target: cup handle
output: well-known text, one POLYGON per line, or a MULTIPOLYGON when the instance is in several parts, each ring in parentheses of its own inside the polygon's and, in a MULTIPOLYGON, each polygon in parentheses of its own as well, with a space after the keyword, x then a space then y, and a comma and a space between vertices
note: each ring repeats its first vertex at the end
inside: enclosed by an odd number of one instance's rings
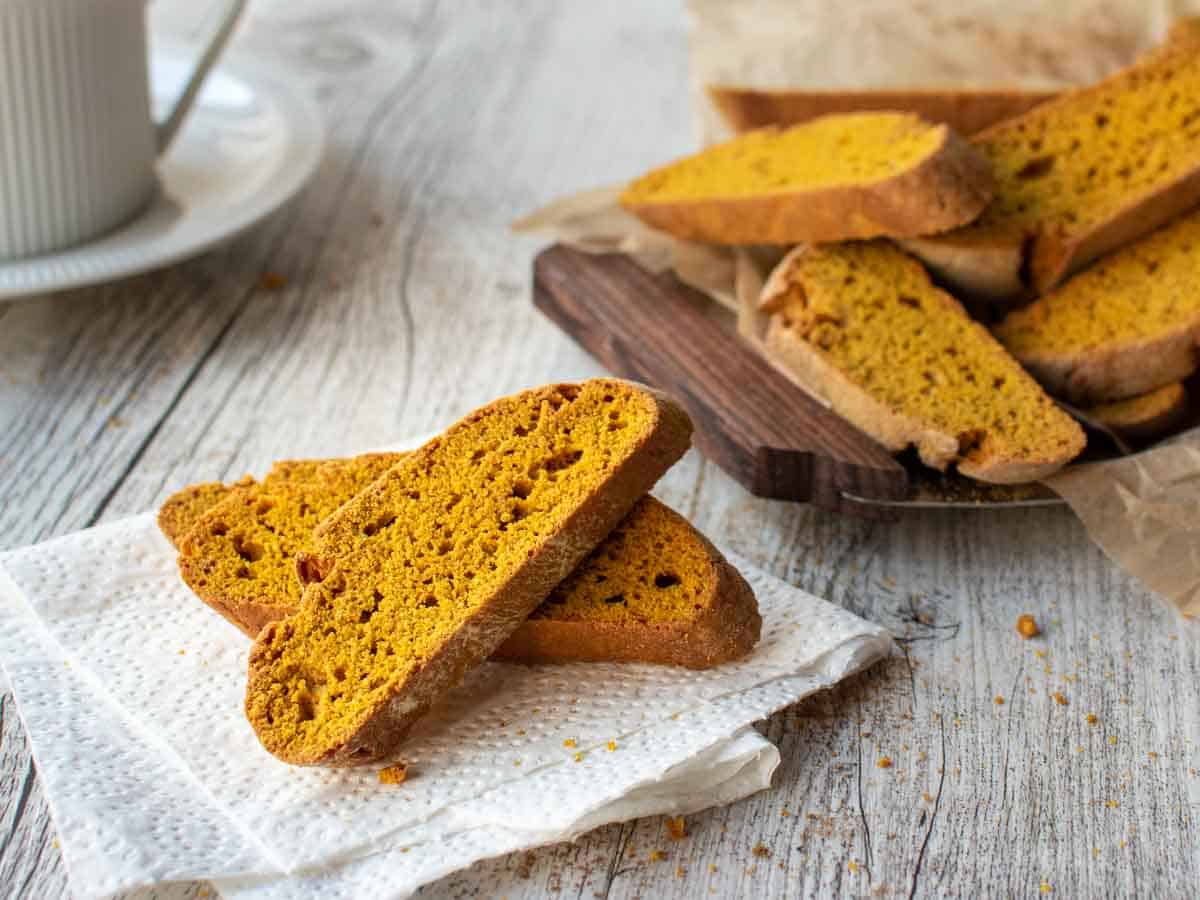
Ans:
POLYGON ((156 135, 158 154, 163 153, 171 143, 191 108, 208 74, 224 49, 244 10, 247 0, 231 0, 218 26, 199 57, 181 93, 165 119, 157 125, 156 135))

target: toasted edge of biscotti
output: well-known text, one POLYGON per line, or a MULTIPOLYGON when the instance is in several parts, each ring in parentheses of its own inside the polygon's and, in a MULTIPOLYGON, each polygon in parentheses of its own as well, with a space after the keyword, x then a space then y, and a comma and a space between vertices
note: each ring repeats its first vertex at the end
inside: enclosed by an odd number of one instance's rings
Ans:
MULTIPOLYGON (((760 638, 762 620, 752 588, 714 545, 679 514, 663 506, 682 528, 683 539, 698 543, 711 566, 704 596, 699 602, 701 609, 691 619, 659 623, 593 621, 532 617, 524 622, 493 655, 493 659, 524 663, 607 662, 664 664, 697 669, 710 668, 745 656, 760 638)), ((651 496, 640 502, 662 505, 651 496)), ((669 562, 669 550, 664 552, 663 562, 669 562)), ((596 551, 604 551, 603 542, 596 551)))
MULTIPOLYGON (((991 167, 986 158, 946 125, 929 125, 940 135, 937 147, 914 167, 881 180, 803 190, 770 192, 744 197, 712 197, 662 202, 636 202, 622 194, 621 205, 649 225, 685 240, 737 245, 758 244, 787 245, 806 242, 826 242, 884 236, 911 237, 941 233, 973 221, 991 201, 993 186, 991 167)), ((872 113, 850 113, 845 118, 877 115, 872 113)))
MULTIPOLYGON (((640 392, 655 408, 652 423, 600 486, 575 507, 561 527, 520 563, 510 578, 477 604, 472 614, 399 685, 365 711, 353 727, 321 741, 300 746, 278 739, 268 712, 255 701, 271 692, 275 634, 289 635, 291 618, 264 627, 250 650, 245 706, 246 714, 265 749, 291 764, 341 767, 368 764, 390 754, 435 701, 496 650, 558 584, 587 556, 689 447, 692 427, 686 412, 671 397, 643 386, 607 379, 594 380, 640 392)), ((350 522, 363 509, 372 510, 396 479, 408 479, 427 468, 445 444, 435 438, 352 500, 317 529, 318 538, 337 527, 339 516, 350 522)), ((549 385, 511 397, 501 398, 464 417, 447 432, 468 428, 478 419, 502 414, 515 397, 580 390, 583 385, 549 385)), ((326 589, 324 583, 309 584, 305 594, 326 589)), ((337 577, 336 563, 326 578, 337 577)))
MULTIPOLYGON (((793 375, 800 384, 846 419, 894 453, 915 446, 922 463, 941 471, 953 463, 961 474, 982 481, 1000 484, 1023 483, 1040 479, 1063 467, 1083 449, 1085 438, 1080 428, 1078 447, 1071 453, 1048 453, 1042 457, 1011 458, 996 454, 985 455, 977 448, 964 455, 957 435, 939 430, 916 417, 891 408, 854 383, 823 354, 784 325, 778 315, 772 315, 765 338, 766 350, 793 375)), ((789 254, 769 276, 762 292, 760 307, 770 312, 790 286, 791 262, 800 254, 814 251, 808 247, 798 247, 789 254)), ((930 284, 934 294, 947 311, 968 316, 954 297, 930 284)), ((981 324, 973 323, 982 340, 995 341, 981 324)))
POLYGON ((837 89, 806 89, 794 88, 768 89, 722 84, 709 84, 706 88, 709 99, 732 130, 738 133, 773 125, 786 127, 831 114, 894 111, 913 113, 928 121, 947 125, 959 134, 970 136, 999 121, 1019 115, 1057 95, 1058 90, 1012 87, 980 87, 837 89))
POLYGON ((264 588, 254 597, 242 597, 222 589, 220 582, 214 583, 205 569, 205 554, 196 548, 203 538, 200 531, 235 507, 255 504, 266 495, 289 491, 293 485, 320 483, 330 474, 330 469, 358 461, 380 459, 387 463, 401 454, 365 454, 349 458, 330 460, 314 459, 277 461, 261 482, 248 476, 231 485, 212 483, 186 488, 169 498, 160 513, 160 521, 171 506, 168 517, 173 530, 179 532, 173 542, 179 552, 177 563, 181 578, 197 597, 252 639, 268 623, 294 613, 298 605, 296 600, 264 588))
POLYGON ((1116 432, 1123 437, 1138 440, 1147 440, 1162 436, 1176 429, 1186 421, 1190 408, 1188 392, 1182 382, 1173 382, 1148 393, 1123 400, 1099 405, 1082 410, 1087 417, 1116 432))

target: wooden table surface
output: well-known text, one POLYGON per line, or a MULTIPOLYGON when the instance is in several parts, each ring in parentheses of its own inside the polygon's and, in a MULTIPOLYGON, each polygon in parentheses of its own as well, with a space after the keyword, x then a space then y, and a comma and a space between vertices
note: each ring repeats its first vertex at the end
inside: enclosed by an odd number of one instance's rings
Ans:
MULTIPOLYGON (((562 193, 618 181, 690 147, 684 17, 678 3, 468 2, 258 0, 235 42, 303 83, 324 109, 332 140, 312 187, 265 224, 219 251, 146 277, 0 307, 0 548, 19 546, 149 509, 182 484, 262 471, 275 457, 344 454, 433 429, 499 394, 548 381, 598 375, 600 368, 530 307, 530 263, 538 243, 508 233, 511 219, 562 193), (276 290, 259 284, 268 271, 286 279, 276 290)), ((893 523, 842 518, 797 505, 757 500, 693 452, 661 484, 664 499, 777 575, 896 631, 903 653, 843 686, 761 723, 784 757, 771 791, 688 818, 688 838, 671 842, 660 818, 605 827, 578 841, 484 863, 424 890, 429 897, 955 896, 1188 897, 1200 880, 1197 804, 1198 634, 1103 557, 1069 513, 1059 510, 909 514, 893 523), (1026 611, 1045 626, 1042 638, 1024 642, 1013 624, 1026 611)), ((0 684, 0 896, 53 897, 69 894, 55 833, 11 694, 0 684)), ((157 9, 157 23, 187 34, 197 26, 157 9)), ((155 896, 192 896, 205 889, 193 884, 152 891, 155 896)))

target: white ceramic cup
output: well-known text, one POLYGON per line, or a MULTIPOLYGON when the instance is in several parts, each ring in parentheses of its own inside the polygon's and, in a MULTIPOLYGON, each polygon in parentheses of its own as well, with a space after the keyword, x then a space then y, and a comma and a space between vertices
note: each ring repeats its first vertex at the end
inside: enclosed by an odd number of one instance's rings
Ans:
POLYGON ((86 242, 128 221, 147 205, 157 189, 155 162, 173 138, 244 8, 245 0, 232 0, 169 116, 159 124, 151 118, 145 0, 0 0, 0 260, 34 256, 86 242))

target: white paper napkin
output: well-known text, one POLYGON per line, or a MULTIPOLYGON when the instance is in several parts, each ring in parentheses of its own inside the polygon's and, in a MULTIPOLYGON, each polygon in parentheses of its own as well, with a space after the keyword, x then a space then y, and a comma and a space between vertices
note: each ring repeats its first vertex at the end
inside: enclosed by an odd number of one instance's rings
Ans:
POLYGON ((750 658, 706 673, 645 665, 484 666, 416 730, 403 749, 411 779, 396 788, 379 784, 376 769, 335 771, 290 768, 263 752, 241 712, 247 642, 242 635, 194 599, 177 577, 172 551, 148 513, 0 556, 0 658, 8 671, 51 805, 74 887, 81 896, 94 896, 169 879, 212 878, 230 896, 406 896, 421 885, 482 858, 575 836, 602 823, 655 812, 682 812, 737 798, 764 785, 778 757, 745 731, 749 724, 885 656, 891 647, 886 632, 733 558, 756 590, 764 616, 764 637, 750 658), (281 884, 282 873, 306 875, 281 884))

